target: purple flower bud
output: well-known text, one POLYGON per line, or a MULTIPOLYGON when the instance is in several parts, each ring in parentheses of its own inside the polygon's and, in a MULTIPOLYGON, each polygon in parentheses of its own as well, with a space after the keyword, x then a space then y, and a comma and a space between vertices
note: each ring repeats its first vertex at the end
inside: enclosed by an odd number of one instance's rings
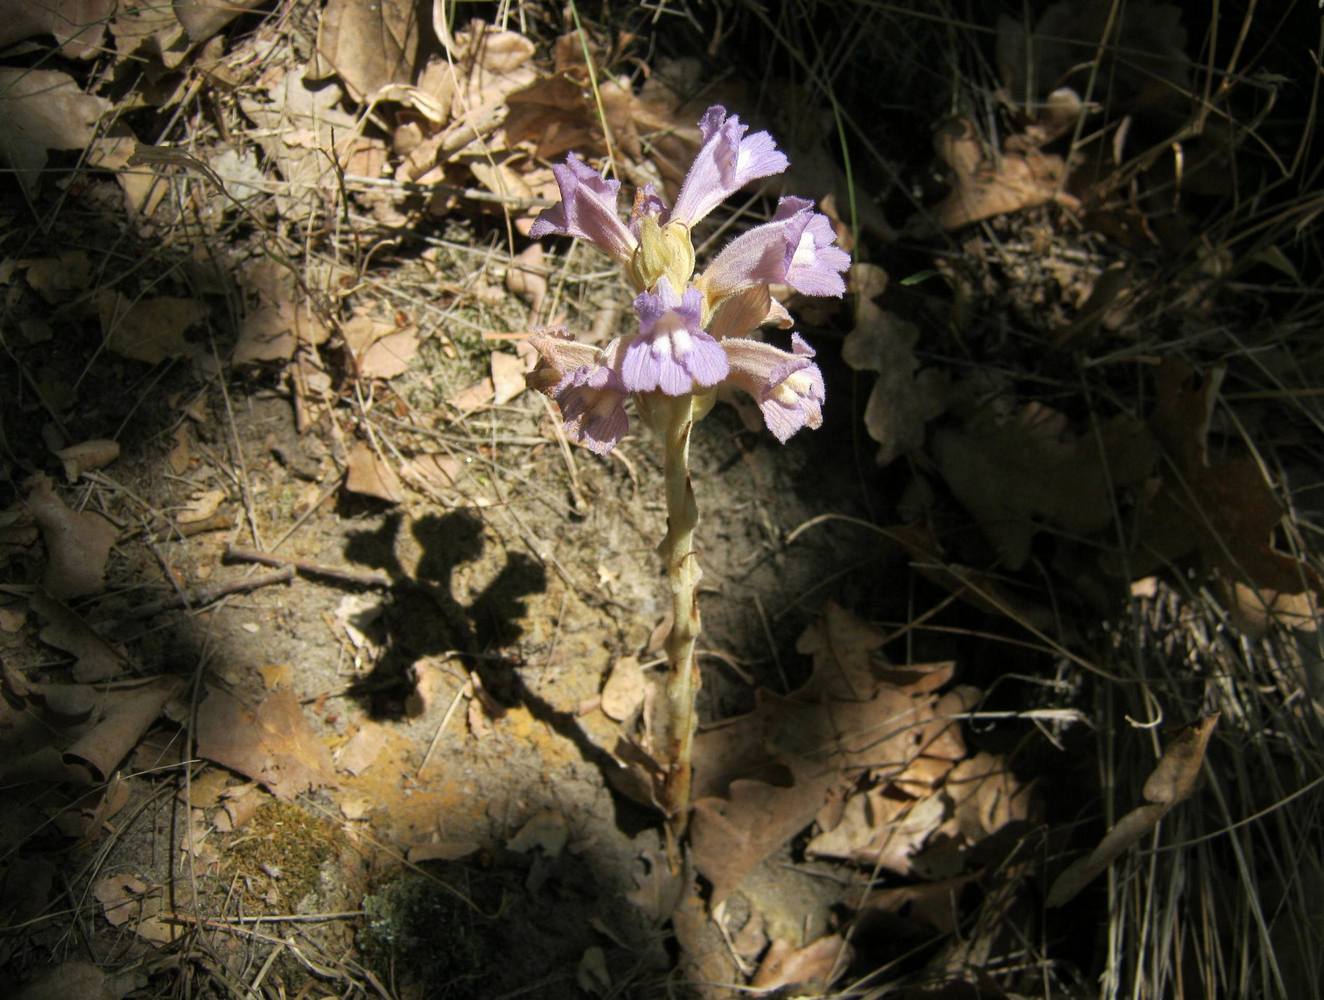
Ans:
POLYGON ((692 286, 687 287, 683 295, 678 296, 667 277, 658 279, 656 292, 643 292, 633 301, 641 329, 625 349, 621 367, 622 382, 630 392, 660 391, 666 395, 677 396, 693 392, 696 387, 707 388, 721 382, 728 374, 727 358, 721 347, 701 326, 703 302, 701 293, 692 286))

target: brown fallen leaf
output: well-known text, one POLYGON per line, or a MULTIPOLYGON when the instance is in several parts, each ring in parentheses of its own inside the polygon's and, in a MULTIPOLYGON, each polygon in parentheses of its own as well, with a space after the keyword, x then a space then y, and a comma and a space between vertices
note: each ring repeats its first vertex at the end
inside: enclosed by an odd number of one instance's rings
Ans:
POLYGON ((381 726, 366 720, 335 757, 338 769, 356 776, 367 770, 378 757, 385 746, 386 738, 385 730, 381 726))
POLYGON ((1007 417, 992 403, 971 415, 963 429, 943 428, 932 435, 932 452, 941 473, 958 500, 971 512, 999 553, 1004 569, 1017 570, 1026 563, 1033 538, 1046 524, 1081 536, 1111 527, 1117 514, 1117 490, 1138 486, 1154 471, 1159 453, 1153 436, 1143 424, 1122 413, 1099 425, 1095 430, 1073 435, 1064 414, 1037 403, 1029 403, 1007 417))
POLYGON ((1281 624, 1299 626, 1316 598, 1324 594, 1324 581, 1309 563, 1273 547, 1273 538, 1283 521, 1284 509, 1253 456, 1235 456, 1218 461, 1210 460, 1208 440, 1209 423, 1222 381, 1222 369, 1214 369, 1201 375, 1180 361, 1169 359, 1159 368, 1156 407, 1149 425, 1171 462, 1162 469, 1162 486, 1144 506, 1135 548, 1126 558, 1100 559, 1105 569, 1119 575, 1124 569, 1139 577, 1195 552, 1218 581, 1226 603, 1239 614, 1239 624, 1251 628, 1264 627, 1278 618, 1270 613, 1281 608, 1281 624))
POLYGON ((162 677, 145 681, 134 686, 123 687, 102 693, 96 724, 63 753, 66 762, 80 764, 87 768, 95 781, 105 781, 128 756, 148 729, 162 714, 167 703, 184 689, 186 683, 182 678, 162 677))
POLYGON ((513 258, 506 274, 506 286, 513 293, 528 302, 533 313, 538 314, 548 288, 545 255, 541 243, 534 243, 513 258))
POLYGON ((101 50, 106 26, 116 6, 115 0, 18 0, 6 10, 6 16, 0 23, 0 50, 7 49, 14 43, 39 35, 54 35, 63 56, 74 59, 90 58, 101 50))
POLYGON ((52 968, 39 972, 13 994, 14 1000, 116 1000, 124 994, 109 992, 106 988, 106 974, 93 963, 81 961, 66 961, 52 968))
POLYGON ((83 93, 72 77, 60 71, 0 66, 0 156, 14 171, 20 186, 29 200, 36 197, 49 150, 82 150, 92 141, 100 118, 111 108, 110 101, 83 93))
POLYGON ((42 641, 74 656, 76 660, 73 670, 74 679, 80 683, 91 683, 104 680, 121 672, 125 664, 124 656, 84 622, 82 618, 60 602, 44 594, 36 593, 29 600, 29 607, 48 622, 38 635, 42 641))
POLYGON ((208 687, 206 698, 198 708, 195 738, 198 755, 258 781, 280 799, 291 800, 302 792, 335 784, 334 768, 329 751, 312 730, 295 695, 286 689, 269 694, 257 707, 248 707, 231 694, 218 688, 208 687))
POLYGON ((602 691, 600 706, 604 714, 615 721, 623 721, 631 717, 643 702, 646 688, 645 677, 637 658, 628 656, 618 659, 613 666, 602 691))
POLYGON ((494 399, 495 387, 492 378, 485 377, 449 397, 447 402, 462 413, 468 413, 478 409, 490 403, 494 399))
POLYGON ((266 0, 172 0, 175 16, 188 35, 191 42, 196 45, 209 39, 242 13, 258 8, 266 0))
POLYGON ((1090 853, 1074 862, 1058 875, 1051 886, 1045 905, 1050 908, 1060 907, 1071 900, 1092 881, 1101 874, 1123 853, 1153 829, 1172 807, 1189 797, 1197 783, 1212 732, 1220 713, 1214 713, 1180 731, 1170 740, 1154 770, 1145 782, 1142 793, 1149 802, 1129 812, 1114 825, 1090 853))
POLYGON ((822 617, 810 624, 797 640, 796 651, 813 657, 814 667, 815 693, 829 698, 862 700, 870 697, 878 685, 877 669, 883 665, 881 655, 875 656, 886 640, 883 631, 859 618, 833 601, 829 600, 825 603, 822 617))
POLYGON ((171 297, 131 300, 110 289, 103 289, 96 297, 103 335, 110 351, 130 359, 155 364, 170 358, 190 357, 201 354, 201 346, 188 341, 184 335, 189 329, 205 320, 208 314, 207 306, 198 300, 171 297))
POLYGON ((1062 157, 1032 148, 1017 153, 1007 149, 995 156, 986 150, 972 121, 962 118, 947 123, 936 132, 934 141, 936 153, 952 172, 952 190, 933 210, 939 226, 945 229, 956 229, 993 216, 1011 213, 1056 201, 1075 207, 1077 201, 1063 191, 1068 169, 1062 157))
POLYGON ((91 261, 86 252, 79 250, 61 252, 57 257, 40 258, 25 261, 27 284, 46 302, 53 305, 62 304, 75 294, 89 288, 93 278, 91 261))
POLYGON ((233 363, 242 364, 269 361, 286 361, 292 358, 299 345, 319 345, 328 339, 330 332, 318 313, 304 299, 302 290, 288 269, 270 260, 262 259, 240 271, 239 281, 242 287, 256 299, 256 303, 248 308, 240 322, 238 338, 232 357, 233 363))
POLYGON ((418 5, 407 0, 389 0, 368 4, 355 0, 330 0, 322 14, 317 41, 317 53, 341 79, 354 99, 363 102, 387 84, 410 82, 419 42, 419 31, 416 13, 418 5))
POLYGON ((879 465, 887 465, 901 455, 922 447, 926 425, 947 409, 947 376, 934 367, 917 372, 920 364, 913 351, 919 337, 918 327, 880 308, 873 300, 886 289, 887 275, 875 265, 857 262, 850 269, 850 287, 855 297, 855 326, 842 345, 842 357, 853 370, 878 372, 866 405, 864 420, 867 432, 880 445, 875 459, 879 465))
POLYGON ((555 810, 543 810, 531 817, 507 843, 507 849, 519 853, 528 853, 537 847, 548 858, 557 858, 568 843, 570 832, 566 819, 561 813, 555 810))
POLYGON ((85 472, 103 467, 114 461, 120 455, 120 445, 114 440, 94 439, 56 451, 57 457, 61 459, 68 482, 73 483, 85 472))
POLYGON ((120 927, 137 917, 141 909, 141 901, 147 890, 147 885, 135 875, 125 873, 105 876, 97 880, 92 887, 93 896, 101 903, 103 916, 113 927, 120 927))
POLYGON ((374 497, 392 503, 401 503, 404 499, 403 486, 394 470, 379 458, 374 449, 366 442, 357 442, 350 453, 345 487, 351 492, 374 497))
POLYGON ((802 948, 797 949, 783 938, 773 942, 754 975, 749 986, 757 991, 768 992, 786 987, 797 987, 796 993, 819 993, 826 990, 849 966, 852 954, 851 947, 840 934, 832 934, 820 938, 802 948))
POLYGON ((891 794, 884 787, 875 787, 851 796, 847 799, 841 821, 833 830, 826 830, 811 839, 806 848, 806 856, 836 858, 909 876, 916 872, 910 859, 921 850, 930 836, 940 828, 946 816, 946 807, 940 797, 931 795, 917 800, 903 795, 891 794))
POLYGON ((712 884, 711 905, 715 906, 736 890, 743 879, 786 841, 808 825, 823 804, 828 790, 840 780, 833 771, 815 773, 801 772, 789 787, 775 786, 764 782, 739 779, 731 782, 725 798, 708 797, 695 800, 689 827, 694 867, 712 884))
POLYGON ((357 312, 342 326, 342 335, 354 358, 358 374, 365 378, 390 379, 404 373, 417 353, 419 344, 417 331, 411 327, 399 328, 395 324, 377 320, 362 312, 357 312))
POLYGON ((179 524, 184 525, 206 521, 215 514, 226 497, 225 491, 218 489, 196 492, 185 506, 176 512, 175 519, 179 524))
POLYGON ((98 592, 104 587, 105 566, 119 531, 107 519, 94 512, 72 512, 54 490, 51 479, 38 473, 28 480, 27 507, 40 528, 47 553, 48 564, 43 575, 43 587, 54 598, 65 600, 98 592))

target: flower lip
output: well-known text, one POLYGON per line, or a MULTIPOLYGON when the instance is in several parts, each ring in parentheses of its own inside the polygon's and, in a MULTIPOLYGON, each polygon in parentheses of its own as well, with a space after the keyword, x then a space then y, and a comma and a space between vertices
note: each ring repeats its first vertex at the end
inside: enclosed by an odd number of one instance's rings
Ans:
POLYGON ((678 295, 666 275, 658 279, 656 292, 643 292, 635 298, 634 306, 640 325, 639 333, 625 349, 621 365, 621 375, 624 386, 631 392, 660 391, 667 395, 678 396, 716 385, 728 376, 729 364, 721 346, 701 326, 703 303, 702 293, 692 286, 687 287, 682 295, 678 295))
POLYGON ((792 352, 786 352, 763 342, 734 338, 720 342, 731 364, 729 382, 751 395, 758 404, 768 429, 782 444, 802 428, 816 429, 821 426, 825 389, 821 371, 812 361, 814 350, 797 334, 792 334, 792 352))

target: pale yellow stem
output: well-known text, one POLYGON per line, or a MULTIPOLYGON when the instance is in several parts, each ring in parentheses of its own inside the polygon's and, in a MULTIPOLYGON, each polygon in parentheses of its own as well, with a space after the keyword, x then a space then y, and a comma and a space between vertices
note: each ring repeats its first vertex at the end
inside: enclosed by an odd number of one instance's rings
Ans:
POLYGON ((688 470, 689 443, 694 417, 694 397, 687 395, 663 399, 659 408, 665 444, 664 462, 668 531, 659 548, 666 568, 673 606, 673 625, 665 645, 669 666, 667 696, 666 731, 660 743, 666 754, 667 775, 664 805, 667 811, 669 833, 677 842, 685 831, 690 803, 693 741, 697 724, 696 699, 701 682, 695 652, 701 625, 698 603, 698 585, 701 575, 694 549, 694 536, 698 521, 698 510, 688 470))

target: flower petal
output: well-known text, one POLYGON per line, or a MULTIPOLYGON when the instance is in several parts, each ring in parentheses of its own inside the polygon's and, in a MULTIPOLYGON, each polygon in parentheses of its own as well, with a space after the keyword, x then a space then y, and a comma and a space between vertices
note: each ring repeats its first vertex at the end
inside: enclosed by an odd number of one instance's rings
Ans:
POLYGON ((815 429, 821 425, 825 389, 821 371, 811 362, 814 352, 798 334, 793 334, 791 353, 760 342, 735 338, 722 341, 731 369, 728 381, 750 394, 758 404, 768 428, 782 444, 803 427, 815 429))
POLYGON ((838 296, 844 294, 845 283, 841 275, 850 265, 850 257, 835 244, 836 236, 827 217, 813 210, 813 203, 801 198, 787 197, 781 199, 773 220, 749 230, 726 245, 703 274, 702 283, 710 302, 714 304, 750 285, 769 283, 785 283, 805 295, 838 296))
POLYGON ((570 153, 565 163, 552 167, 563 201, 540 213, 530 230, 530 237, 536 239, 549 234, 567 235, 589 240, 621 263, 628 263, 636 244, 635 238, 619 217, 617 207, 620 182, 603 178, 574 153, 570 153))
POLYGON ((569 374, 555 389, 553 393, 561 410, 567 435, 601 456, 607 454, 628 430, 629 422, 624 406, 626 396, 615 373, 608 366, 584 366, 569 374))
POLYGON ((704 142, 688 172, 667 221, 680 221, 691 227, 708 214, 721 202, 751 181, 782 172, 790 165, 787 157, 777 149, 774 141, 766 131, 746 137, 747 128, 736 115, 728 116, 724 108, 715 105, 709 108, 699 123, 704 142))
POLYGON ((622 384, 631 392, 660 391, 667 395, 681 395, 716 385, 727 376, 729 368, 725 353, 717 342, 701 328, 702 294, 691 285, 679 297, 668 279, 664 276, 658 280, 656 292, 644 292, 635 298, 634 306, 640 323, 639 333, 625 349, 620 368, 622 384))

